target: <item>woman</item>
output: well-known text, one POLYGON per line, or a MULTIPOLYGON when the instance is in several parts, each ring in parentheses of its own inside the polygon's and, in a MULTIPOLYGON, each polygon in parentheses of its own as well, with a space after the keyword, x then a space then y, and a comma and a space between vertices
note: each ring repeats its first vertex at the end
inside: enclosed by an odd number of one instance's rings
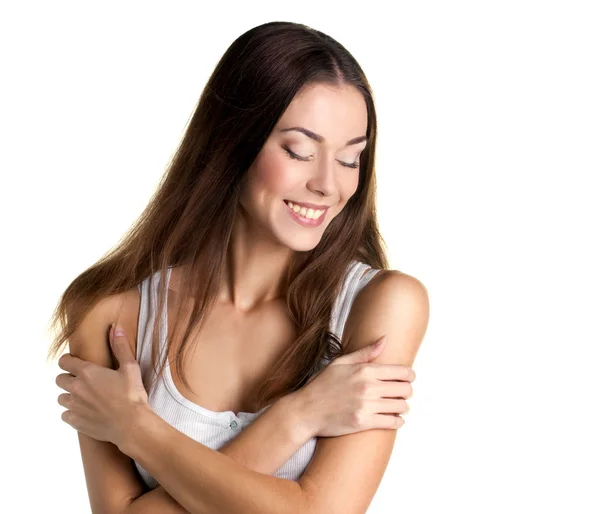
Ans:
POLYGON ((417 279, 389 268, 376 222, 374 165, 376 136, 376 116, 370 88, 361 68, 344 47, 323 33, 295 23, 272 22, 251 29, 232 44, 214 70, 167 173, 146 210, 119 246, 75 279, 63 294, 53 319, 62 328, 50 351, 55 357, 68 339, 71 354, 61 357, 57 384, 68 392, 59 396, 64 420, 78 430, 90 501, 94 512, 358 513, 367 510, 386 468, 414 378, 411 367, 427 327, 429 312, 427 290, 417 279), (379 349, 370 345, 388 335, 379 349))

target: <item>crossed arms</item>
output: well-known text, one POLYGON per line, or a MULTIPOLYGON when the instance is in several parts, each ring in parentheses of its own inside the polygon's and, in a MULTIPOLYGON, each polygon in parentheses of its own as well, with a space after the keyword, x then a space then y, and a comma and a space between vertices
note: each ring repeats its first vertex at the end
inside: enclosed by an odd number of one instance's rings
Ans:
MULTIPOLYGON (((79 433, 82 456, 93 513, 129 514, 157 512, 171 514, 193 513, 206 514, 246 512, 251 514, 288 513, 316 514, 323 513, 364 514, 376 491, 391 455, 396 435, 396 430, 369 430, 334 438, 319 438, 314 456, 302 477, 297 482, 270 476, 314 434, 302 427, 301 420, 290 418, 289 414, 298 411, 300 395, 290 395, 275 403, 225 447, 216 452, 181 433, 150 411, 141 413, 135 439, 121 449, 109 443, 98 441, 79 433), (147 493, 131 462, 133 457, 162 485, 147 493)), ((389 272, 372 280, 355 298, 341 341, 347 343, 346 352, 354 351, 387 333, 389 344, 374 363, 412 365, 428 325, 429 307, 427 291, 417 279, 397 272, 389 272)), ((106 310, 88 315, 71 341, 71 355, 108 366, 111 357, 105 339, 106 329, 112 321, 106 310)))

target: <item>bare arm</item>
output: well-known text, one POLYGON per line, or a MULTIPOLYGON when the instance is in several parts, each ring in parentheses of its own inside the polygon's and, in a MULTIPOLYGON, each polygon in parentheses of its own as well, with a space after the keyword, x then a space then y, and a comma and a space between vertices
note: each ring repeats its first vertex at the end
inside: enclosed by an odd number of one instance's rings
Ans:
MULTIPOLYGON (((207 514, 243 512, 250 514, 308 513, 305 495, 299 482, 278 478, 251 470, 224 454, 200 444, 167 423, 150 409, 145 408, 138 417, 140 424, 134 438, 127 442, 121 450, 142 465, 184 509, 193 514, 207 514)), ((263 414, 265 415, 277 407, 276 403, 263 414)))
POLYGON ((189 514, 189 512, 180 505, 162 486, 159 486, 143 494, 126 506, 124 510, 120 511, 124 514, 132 514, 136 513, 145 514, 189 514))
MULTIPOLYGON (((313 434, 305 422, 309 417, 303 415, 302 405, 297 394, 293 393, 278 400, 238 435, 228 443, 222 447, 218 451, 246 468, 262 474, 271 475, 285 463, 313 434)), ((151 513, 179 514, 188 512, 160 484, 157 488, 144 494, 133 500, 126 510, 126 514, 151 513)))
POLYGON ((307 441, 316 435, 310 424, 310 414, 300 392, 296 392, 283 397, 278 400, 238 435, 218 450, 247 468, 264 474, 271 475, 287 462, 307 441))

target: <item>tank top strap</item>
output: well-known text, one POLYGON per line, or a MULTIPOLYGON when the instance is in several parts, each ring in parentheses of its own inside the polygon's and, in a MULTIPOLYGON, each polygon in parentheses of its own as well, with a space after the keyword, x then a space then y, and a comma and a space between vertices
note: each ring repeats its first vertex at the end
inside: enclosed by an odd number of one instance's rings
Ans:
POLYGON ((355 298, 362 289, 380 270, 372 268, 368 265, 355 259, 350 265, 342 287, 334 305, 330 327, 330 331, 336 334, 338 338, 342 339, 343 332, 346 321, 355 298))
MULTIPOLYGON (((337 336, 341 341, 345 324, 355 298, 360 291, 380 270, 372 268, 368 265, 354 259, 348 266, 348 270, 340 291, 334 302, 329 330, 337 336)), ((319 369, 325 367, 330 361, 324 358, 321 361, 319 369)))
MULTIPOLYGON (((159 269, 157 272, 143 280, 138 286, 140 294, 140 310, 138 320, 138 325, 136 355, 136 359, 141 369, 143 384, 148 392, 155 374, 152 364, 152 335, 159 304, 159 285, 161 273, 159 269)), ((166 323, 166 302, 159 323, 159 341, 160 359, 164 356, 164 350, 166 323)), ((169 280, 171 268, 169 266, 167 274, 167 281, 169 280)), ((163 283, 163 288, 167 285, 163 283)))

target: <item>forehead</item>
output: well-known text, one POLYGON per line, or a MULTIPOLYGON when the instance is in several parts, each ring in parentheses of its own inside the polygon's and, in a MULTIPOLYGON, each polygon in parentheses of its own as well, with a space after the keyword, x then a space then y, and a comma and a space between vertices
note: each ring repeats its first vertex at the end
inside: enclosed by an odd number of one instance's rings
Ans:
MULTIPOLYGON (((346 85, 338 86, 319 84, 311 84, 303 88, 294 98, 280 119, 276 128, 284 128, 294 126, 301 126, 321 135, 325 138, 324 144, 332 146, 344 145, 349 139, 359 136, 366 135, 368 120, 366 103, 362 95, 355 87, 346 85)), ((306 137, 297 132, 292 132, 300 138, 306 137)))

